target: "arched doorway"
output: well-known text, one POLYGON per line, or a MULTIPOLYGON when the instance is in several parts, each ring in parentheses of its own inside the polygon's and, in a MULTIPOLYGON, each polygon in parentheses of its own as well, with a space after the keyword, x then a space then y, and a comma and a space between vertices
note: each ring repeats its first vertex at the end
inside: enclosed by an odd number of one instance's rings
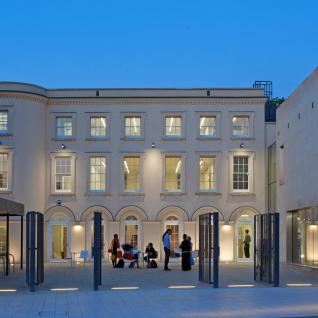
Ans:
POLYGON ((236 261, 241 262, 253 262, 254 258, 254 215, 259 214, 254 208, 248 207, 240 207, 233 212, 230 218, 230 221, 234 222, 234 253, 236 261))
POLYGON ((67 213, 63 212, 54 212, 50 217, 48 223, 48 242, 47 240, 48 261, 53 262, 62 262, 71 257, 71 227, 70 225, 71 221, 67 213))
POLYGON ((168 217, 167 217, 164 222, 164 229, 165 231, 169 229, 173 232, 172 233, 170 239, 170 246, 171 252, 170 256, 172 259, 178 257, 180 257, 179 248, 181 240, 180 220, 175 216, 173 215, 168 217))
POLYGON ((136 250, 140 248, 140 225, 138 219, 134 215, 130 215, 125 218, 124 223, 124 233, 125 243, 128 244, 132 245, 135 250, 136 248, 136 250))
POLYGON ((93 259, 94 235, 94 212, 102 212, 102 220, 101 239, 102 249, 103 247, 102 254, 102 258, 105 258, 107 255, 107 248, 110 242, 107 236, 108 231, 109 227, 109 222, 113 220, 111 213, 105 207, 101 206, 91 206, 84 211, 81 217, 81 221, 85 221, 85 248, 88 252, 90 258, 93 259))
MULTIPOLYGON (((162 242, 161 238, 162 234, 168 229, 172 229, 172 233, 170 239, 170 262, 179 262, 181 258, 180 251, 179 247, 181 243, 182 236, 185 232, 185 221, 189 221, 189 218, 186 212, 182 208, 175 206, 169 206, 164 208, 159 212, 157 216, 157 220, 161 221, 161 228, 160 238, 161 250, 163 250, 162 242)), ((161 253, 161 260, 163 260, 164 253, 161 253)))
POLYGON ((131 245, 137 250, 143 250, 142 231, 142 222, 148 220, 146 213, 140 208, 136 206, 129 206, 124 208, 123 208, 117 213, 116 218, 117 221, 120 221, 120 235, 119 239, 121 244, 126 243, 131 245))

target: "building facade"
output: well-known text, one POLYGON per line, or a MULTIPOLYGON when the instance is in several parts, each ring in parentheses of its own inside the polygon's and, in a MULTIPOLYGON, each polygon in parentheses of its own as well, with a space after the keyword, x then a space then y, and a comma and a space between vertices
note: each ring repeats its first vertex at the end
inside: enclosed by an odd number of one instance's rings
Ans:
POLYGON ((318 263, 318 197, 317 193, 318 187, 318 172, 316 168, 316 164, 318 155, 318 150, 316 139, 318 132, 317 120, 318 116, 318 67, 310 75, 291 95, 277 110, 277 140, 276 144, 277 160, 277 202, 283 223, 281 236, 287 249, 287 261, 291 263, 317 267, 318 263))
MULTIPOLYGON (((45 257, 47 261, 62 261, 73 253, 88 249, 91 256, 93 227, 92 220, 94 211, 103 212, 103 240, 106 252, 114 234, 119 234, 120 243, 128 242, 143 251, 148 243, 152 242, 162 258, 161 234, 168 228, 172 229, 172 248, 175 253, 183 233, 189 234, 198 249, 198 218, 201 213, 220 212, 220 256, 222 261, 253 261, 253 250, 247 259, 243 249, 244 232, 249 229, 253 240, 253 215, 266 212, 267 173, 266 164, 268 139, 264 119, 264 106, 266 99, 262 89, 50 89, 28 84, 0 82, 0 196, 24 203, 27 211, 35 210, 45 214, 45 257)), ((19 248, 17 234, 13 230, 10 235, 10 250, 13 254, 19 248)), ((0 247, 4 244, 1 236, 6 228, 0 226, 0 247)))

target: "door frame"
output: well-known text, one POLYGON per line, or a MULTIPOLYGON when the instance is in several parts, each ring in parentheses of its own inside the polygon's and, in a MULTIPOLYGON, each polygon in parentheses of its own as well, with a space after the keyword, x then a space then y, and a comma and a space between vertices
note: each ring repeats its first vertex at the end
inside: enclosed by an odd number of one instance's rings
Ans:
POLYGON ((241 221, 239 220, 242 215, 245 215, 243 214, 241 214, 238 218, 235 223, 235 230, 234 241, 235 257, 236 261, 240 263, 252 263, 254 262, 254 242, 255 238, 254 227, 254 217, 249 214, 245 214, 251 219, 250 220, 249 222, 245 221, 241 221), (253 232, 251 243, 251 247, 253 247, 253 250, 251 251, 250 252, 250 259, 240 258, 238 256, 238 236, 239 232, 238 229, 239 225, 243 225, 241 224, 250 225, 251 225, 251 229, 253 232))
POLYGON ((63 226, 65 225, 67 229, 67 253, 64 257, 69 258, 71 257, 71 225, 69 221, 66 216, 66 220, 54 220, 50 219, 48 223, 48 242, 47 246, 48 256, 48 262, 66 262, 69 260, 60 258, 61 259, 53 258, 52 255, 52 247, 53 239, 52 232, 53 226, 58 225, 63 226))

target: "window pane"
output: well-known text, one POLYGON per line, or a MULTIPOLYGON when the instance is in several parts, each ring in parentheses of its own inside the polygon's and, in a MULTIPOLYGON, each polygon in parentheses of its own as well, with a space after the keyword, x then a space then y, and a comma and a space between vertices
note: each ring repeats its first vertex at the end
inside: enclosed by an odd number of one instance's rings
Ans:
POLYGON ((3 133, 8 131, 8 111, 0 111, 0 132, 2 132, 3 133))
POLYGON ((138 157, 124 157, 124 191, 139 191, 140 189, 140 158, 138 157))
POLYGON ((249 117, 247 116, 234 116, 232 119, 232 132, 233 136, 249 136, 249 117))
POLYGON ((141 135, 141 117, 125 117, 125 136, 132 137, 142 136, 141 135))
POLYGON ((245 191, 249 189, 248 178, 248 161, 249 157, 247 156, 234 156, 233 159, 233 190, 245 190, 245 191))
POLYGON ((90 119, 90 123, 91 137, 102 137, 106 136, 107 121, 105 116, 100 116, 102 117, 91 117, 90 119))
POLYGON ((106 161, 105 157, 90 157, 90 191, 94 191, 99 192, 105 191, 106 187, 105 181, 106 171, 106 161))
POLYGON ((204 116, 201 116, 200 119, 200 135, 203 136, 215 136, 216 134, 216 118, 212 116, 208 117, 204 116))
POLYGON ((166 157, 165 160, 165 190, 168 191, 181 191, 181 178, 182 164, 182 160, 181 156, 178 156, 174 157, 166 157))
POLYGON ((181 117, 172 116, 169 116, 165 117, 165 135, 167 136, 178 137, 182 135, 181 125, 182 121, 181 117))
POLYGON ((72 117, 57 117, 56 120, 56 133, 57 137, 72 137, 72 117))
POLYGON ((212 191, 216 189, 215 170, 215 158, 213 157, 202 157, 201 155, 200 160, 200 191, 212 191))
POLYGON ((56 191, 63 192, 71 192, 72 190, 72 185, 71 164, 71 157, 56 157, 55 161, 56 167, 56 174, 55 178, 56 182, 56 191))
POLYGON ((8 154, 6 153, 0 153, 0 189, 5 190, 9 189, 8 188, 8 154))

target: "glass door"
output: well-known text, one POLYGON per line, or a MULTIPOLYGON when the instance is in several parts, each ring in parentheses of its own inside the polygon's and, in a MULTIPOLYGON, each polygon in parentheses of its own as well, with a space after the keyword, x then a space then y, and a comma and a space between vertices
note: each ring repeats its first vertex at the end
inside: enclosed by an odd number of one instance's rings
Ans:
POLYGON ((62 260, 68 257, 69 255, 68 233, 68 226, 65 224, 55 224, 51 225, 51 259, 54 260, 62 260))
POLYGON ((236 241, 237 249, 237 260, 243 262, 251 262, 253 261, 254 249, 254 235, 253 222, 251 217, 246 215, 242 215, 239 219, 237 223, 237 237, 236 241))

